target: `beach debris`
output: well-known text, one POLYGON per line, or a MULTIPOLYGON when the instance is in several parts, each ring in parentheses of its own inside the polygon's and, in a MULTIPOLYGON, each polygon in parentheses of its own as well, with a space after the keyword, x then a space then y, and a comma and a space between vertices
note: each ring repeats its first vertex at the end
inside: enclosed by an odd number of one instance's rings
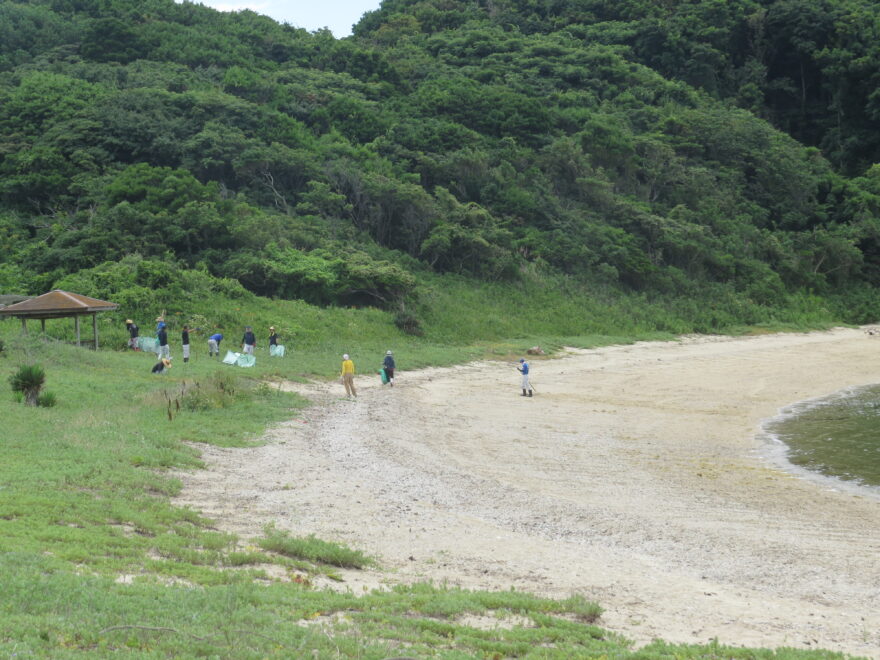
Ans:
POLYGON ((539 346, 534 346, 528 349, 527 349, 526 353, 529 355, 545 355, 545 353, 543 349, 539 346))

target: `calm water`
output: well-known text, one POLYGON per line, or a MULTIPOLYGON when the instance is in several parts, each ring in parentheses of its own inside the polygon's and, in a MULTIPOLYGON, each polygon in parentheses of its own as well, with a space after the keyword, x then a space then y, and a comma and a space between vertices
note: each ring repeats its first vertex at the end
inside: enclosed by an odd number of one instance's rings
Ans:
POLYGON ((788 447, 787 458, 789 462, 803 469, 866 486, 880 488, 880 385, 863 388, 854 388, 824 398, 798 404, 783 410, 780 416, 765 424, 765 430, 776 440, 783 442, 788 447))

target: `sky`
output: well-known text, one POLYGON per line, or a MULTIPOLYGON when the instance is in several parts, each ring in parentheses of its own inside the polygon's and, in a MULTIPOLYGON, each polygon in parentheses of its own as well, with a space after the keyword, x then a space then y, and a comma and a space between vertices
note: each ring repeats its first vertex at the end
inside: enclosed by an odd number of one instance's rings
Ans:
POLYGON ((287 22, 294 26, 313 31, 326 27, 338 38, 350 35, 352 25, 357 22, 365 12, 379 8, 380 0, 224 0, 196 0, 197 3, 223 11, 233 11, 247 9, 269 16, 279 22, 287 22))

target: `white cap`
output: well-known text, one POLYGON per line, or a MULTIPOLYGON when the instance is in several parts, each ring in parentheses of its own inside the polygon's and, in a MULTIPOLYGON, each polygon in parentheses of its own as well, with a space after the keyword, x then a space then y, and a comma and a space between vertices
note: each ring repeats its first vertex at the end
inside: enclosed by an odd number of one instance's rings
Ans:
POLYGON ((386 355, 392 355, 392 351, 391 350, 387 350, 386 353, 386 355))
POLYGON ((343 354, 343 358, 344 360, 348 360, 349 359, 349 355, 347 354, 343 354))

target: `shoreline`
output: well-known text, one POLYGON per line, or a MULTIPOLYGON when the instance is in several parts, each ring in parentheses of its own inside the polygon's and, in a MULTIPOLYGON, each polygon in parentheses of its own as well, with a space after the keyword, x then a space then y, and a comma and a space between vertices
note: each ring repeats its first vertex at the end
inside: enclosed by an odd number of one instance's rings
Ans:
POLYGON ((657 638, 676 643, 705 643, 713 639, 732 646, 820 648, 880 659, 880 507, 875 499, 825 488, 769 464, 761 455, 760 424, 789 404, 878 380, 873 358, 880 346, 858 330, 838 329, 826 332, 745 337, 699 337, 568 352, 567 356, 532 361, 535 398, 521 398, 512 366, 492 361, 406 373, 403 355, 394 389, 380 387, 375 377, 358 377, 359 398, 346 401, 337 383, 289 384, 315 401, 302 420, 292 420, 269 431, 262 446, 245 449, 202 448, 207 470, 180 475, 185 487, 176 502, 193 507, 244 538, 259 536, 266 521, 297 535, 312 534, 356 547, 381 560, 382 571, 345 571, 343 588, 357 591, 426 580, 474 589, 516 589, 561 599, 579 593, 605 609, 598 625, 623 635, 639 646, 657 638))
POLYGON ((841 396, 879 384, 879 383, 859 386, 848 386, 825 395, 795 402, 781 408, 775 416, 762 421, 756 438, 763 443, 760 452, 762 456, 768 463, 797 477, 814 483, 830 490, 839 490, 853 495, 866 497, 880 501, 880 485, 873 485, 826 474, 794 464, 787 458, 791 447, 766 427, 770 425, 790 418, 809 408, 811 404, 825 401, 832 397, 841 396))

